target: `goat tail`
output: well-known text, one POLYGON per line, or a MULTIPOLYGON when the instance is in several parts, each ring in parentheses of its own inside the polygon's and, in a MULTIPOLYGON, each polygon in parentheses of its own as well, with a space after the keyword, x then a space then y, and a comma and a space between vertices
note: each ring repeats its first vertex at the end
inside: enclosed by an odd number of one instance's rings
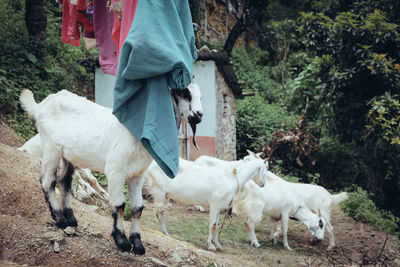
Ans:
POLYGON ((35 101, 33 93, 29 89, 25 89, 21 92, 19 100, 20 98, 21 107, 27 112, 30 117, 35 118, 35 110, 38 104, 35 101))
POLYGON ((347 192, 343 192, 335 195, 332 195, 332 205, 336 206, 343 202, 344 201, 348 199, 348 195, 347 192))

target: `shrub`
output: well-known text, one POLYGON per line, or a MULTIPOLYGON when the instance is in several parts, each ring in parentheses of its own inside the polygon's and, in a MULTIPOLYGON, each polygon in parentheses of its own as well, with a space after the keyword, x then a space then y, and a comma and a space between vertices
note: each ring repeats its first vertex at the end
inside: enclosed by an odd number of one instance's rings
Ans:
POLYGON ((238 77, 238 79, 245 82, 243 89, 243 91, 259 92, 264 99, 270 103, 279 102, 283 92, 280 87, 280 84, 271 78, 273 75, 271 67, 268 66, 269 58, 269 54, 256 47, 252 47, 248 48, 234 48, 232 55, 232 59, 235 64, 234 66, 235 72, 238 77))
POLYGON ((296 125, 298 118, 296 115, 288 112, 278 104, 268 104, 258 93, 255 96, 247 97, 245 99, 237 101, 237 153, 239 158, 247 155, 246 149, 249 149, 253 151, 259 151, 268 141, 272 139, 274 133, 280 130, 286 130, 291 128, 296 125))
POLYGON ((355 219, 356 220, 370 224, 380 229, 388 232, 394 234, 396 230, 400 225, 400 218, 394 216, 391 212, 382 210, 378 210, 374 203, 370 198, 371 195, 364 190, 358 186, 354 192, 349 193, 349 199, 342 204, 342 207, 345 214, 355 219))
POLYGON ((19 96, 22 89, 27 88, 34 92, 36 101, 40 101, 48 95, 63 89, 67 89, 80 94, 87 94, 92 92, 94 88, 94 68, 98 54, 97 50, 85 51, 83 44, 78 48, 61 43, 61 13, 58 4, 53 1, 46 1, 44 6, 48 22, 46 31, 47 37, 47 55, 42 59, 36 57, 42 50, 37 40, 28 35, 25 24, 25 5, 23 0, 3 0, 0 14, 0 113, 6 116, 10 124, 23 139, 27 139, 35 134, 35 128, 32 123, 19 107, 19 96))

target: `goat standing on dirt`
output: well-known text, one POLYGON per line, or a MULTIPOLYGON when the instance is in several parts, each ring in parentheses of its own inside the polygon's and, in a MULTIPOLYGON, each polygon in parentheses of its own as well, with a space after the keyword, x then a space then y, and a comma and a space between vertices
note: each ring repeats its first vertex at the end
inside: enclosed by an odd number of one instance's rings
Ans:
POLYGON ((276 179, 271 172, 267 172, 266 182, 264 188, 259 188, 253 183, 246 184, 239 193, 237 199, 234 204, 234 210, 240 215, 246 217, 245 223, 249 242, 256 247, 260 246, 255 235, 254 228, 254 224, 261 221, 263 214, 269 216, 272 224, 271 231, 271 238, 276 245, 276 239, 274 235, 275 223, 281 220, 283 228, 283 244, 286 249, 291 249, 288 243, 287 234, 289 217, 293 217, 301 221, 307 228, 315 240, 322 240, 324 235, 325 221, 321 216, 314 213, 299 199, 290 184, 284 180, 276 179))
MULTIPOLYGON (((66 90, 50 95, 39 104, 35 102, 33 94, 29 89, 21 92, 20 101, 23 108, 29 115, 35 119, 41 141, 42 158, 41 185, 52 216, 58 227, 77 226, 77 221, 73 213, 71 205, 71 184, 74 167, 86 168, 104 173, 108 180, 108 188, 114 223, 112 235, 118 248, 124 251, 130 251, 133 245, 133 253, 143 255, 145 251, 140 238, 139 223, 143 207, 142 188, 144 181, 142 175, 153 159, 142 145, 118 120, 112 113, 111 109, 103 107, 76 95, 66 90), (126 182, 128 183, 129 198, 131 204, 132 218, 129 239, 125 235, 122 221, 125 204, 123 190, 126 182), (55 191, 56 181, 59 182, 62 202, 60 206, 56 198, 55 191), (61 175, 56 178, 56 172, 61 162, 61 175)), ((202 110, 200 99, 201 95, 198 86, 191 83, 185 91, 190 95, 191 99, 180 96, 174 96, 177 102, 178 111, 183 120, 201 121, 202 110)))
MULTIPOLYGON (((324 187, 317 185, 301 183, 296 183, 288 182, 284 180, 278 176, 270 172, 268 172, 269 175, 274 177, 274 179, 280 180, 290 184, 296 195, 309 209, 315 213, 319 213, 326 223, 326 228, 329 239, 329 245, 327 249, 328 250, 332 249, 335 245, 334 235, 333 231, 333 227, 330 221, 331 213, 331 208, 340 205, 343 201, 347 200, 348 196, 346 192, 342 192, 338 194, 333 195, 328 192, 324 187)), ((247 152, 250 154, 244 158, 250 159, 255 158, 261 158, 259 153, 256 154, 248 149, 247 152)), ((271 235, 272 238, 280 236, 281 229, 279 224, 275 224, 275 232, 273 236, 271 235)), ((255 236, 254 233, 248 236, 255 236)))
POLYGON ((164 212, 170 198, 177 202, 188 205, 204 205, 210 207, 209 216, 209 226, 208 249, 213 250, 223 250, 218 239, 219 232, 218 231, 220 209, 227 208, 240 188, 249 181, 253 179, 262 187, 265 181, 266 169, 264 161, 260 159, 256 159, 242 164, 236 168, 227 169, 214 167, 201 166, 193 162, 180 159, 178 173, 174 180, 169 179, 154 162, 151 164, 145 174, 148 186, 148 191, 152 196, 156 205, 158 206, 157 217, 159 220, 164 234, 168 235, 165 223, 164 212))

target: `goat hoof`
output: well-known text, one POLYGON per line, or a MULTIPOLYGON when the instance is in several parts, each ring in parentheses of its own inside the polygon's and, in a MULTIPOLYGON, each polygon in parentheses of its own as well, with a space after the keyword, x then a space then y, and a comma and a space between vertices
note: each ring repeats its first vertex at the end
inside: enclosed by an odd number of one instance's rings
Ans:
POLYGON ((120 250, 125 251, 131 251, 132 246, 131 245, 126 237, 121 231, 117 230, 113 230, 112 235, 112 236, 114 239, 116 245, 120 250))
POLYGON ((53 218, 55 221, 56 226, 63 229, 67 227, 68 225, 68 223, 61 210, 51 210, 51 214, 53 218))
POLYGON ((68 227, 68 223, 64 216, 62 214, 61 216, 57 216, 55 219, 55 223, 57 227, 64 229, 67 227, 68 227))
POLYGON ((139 233, 132 233, 129 238, 130 242, 133 246, 133 252, 137 255, 144 255, 145 253, 145 249, 141 241, 141 238, 139 233))
POLYGON ((65 209, 64 209, 63 213, 65 218, 66 218, 68 226, 75 227, 79 226, 78 225, 77 219, 75 217, 72 210, 73 209, 67 208, 65 209))
POLYGON ((133 249, 134 254, 139 255, 144 255, 145 253, 145 248, 143 246, 139 247, 136 247, 136 245, 133 249))
POLYGON ((119 240, 118 244, 116 240, 116 243, 117 247, 122 251, 127 252, 131 251, 132 247, 131 245, 126 238, 125 236, 125 240, 119 240))
POLYGON ((130 252, 132 247, 130 243, 129 245, 129 241, 128 243, 125 243, 117 245, 120 250, 126 252, 130 252))
POLYGON ((64 219, 56 220, 56 223, 55 223, 57 227, 64 229, 67 227, 68 227, 68 223, 65 219, 64 217, 64 219))

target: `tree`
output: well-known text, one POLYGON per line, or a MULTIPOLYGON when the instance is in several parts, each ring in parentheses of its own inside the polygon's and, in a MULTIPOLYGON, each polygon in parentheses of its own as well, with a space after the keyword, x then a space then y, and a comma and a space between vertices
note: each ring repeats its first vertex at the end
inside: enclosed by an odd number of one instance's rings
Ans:
POLYGON ((34 38, 38 40, 41 47, 40 52, 36 57, 41 58, 47 54, 47 50, 46 33, 47 20, 46 15, 44 11, 44 0, 25 0, 25 6, 26 10, 25 17, 25 22, 29 35, 34 38))
POLYGON ((242 0, 243 7, 242 12, 239 19, 235 24, 232 29, 229 33, 228 37, 224 45, 224 50, 230 55, 237 39, 241 36, 244 31, 248 29, 257 29, 258 25, 262 25, 267 19, 267 15, 266 10, 270 2, 269 0, 247 0, 249 1, 242 0))

